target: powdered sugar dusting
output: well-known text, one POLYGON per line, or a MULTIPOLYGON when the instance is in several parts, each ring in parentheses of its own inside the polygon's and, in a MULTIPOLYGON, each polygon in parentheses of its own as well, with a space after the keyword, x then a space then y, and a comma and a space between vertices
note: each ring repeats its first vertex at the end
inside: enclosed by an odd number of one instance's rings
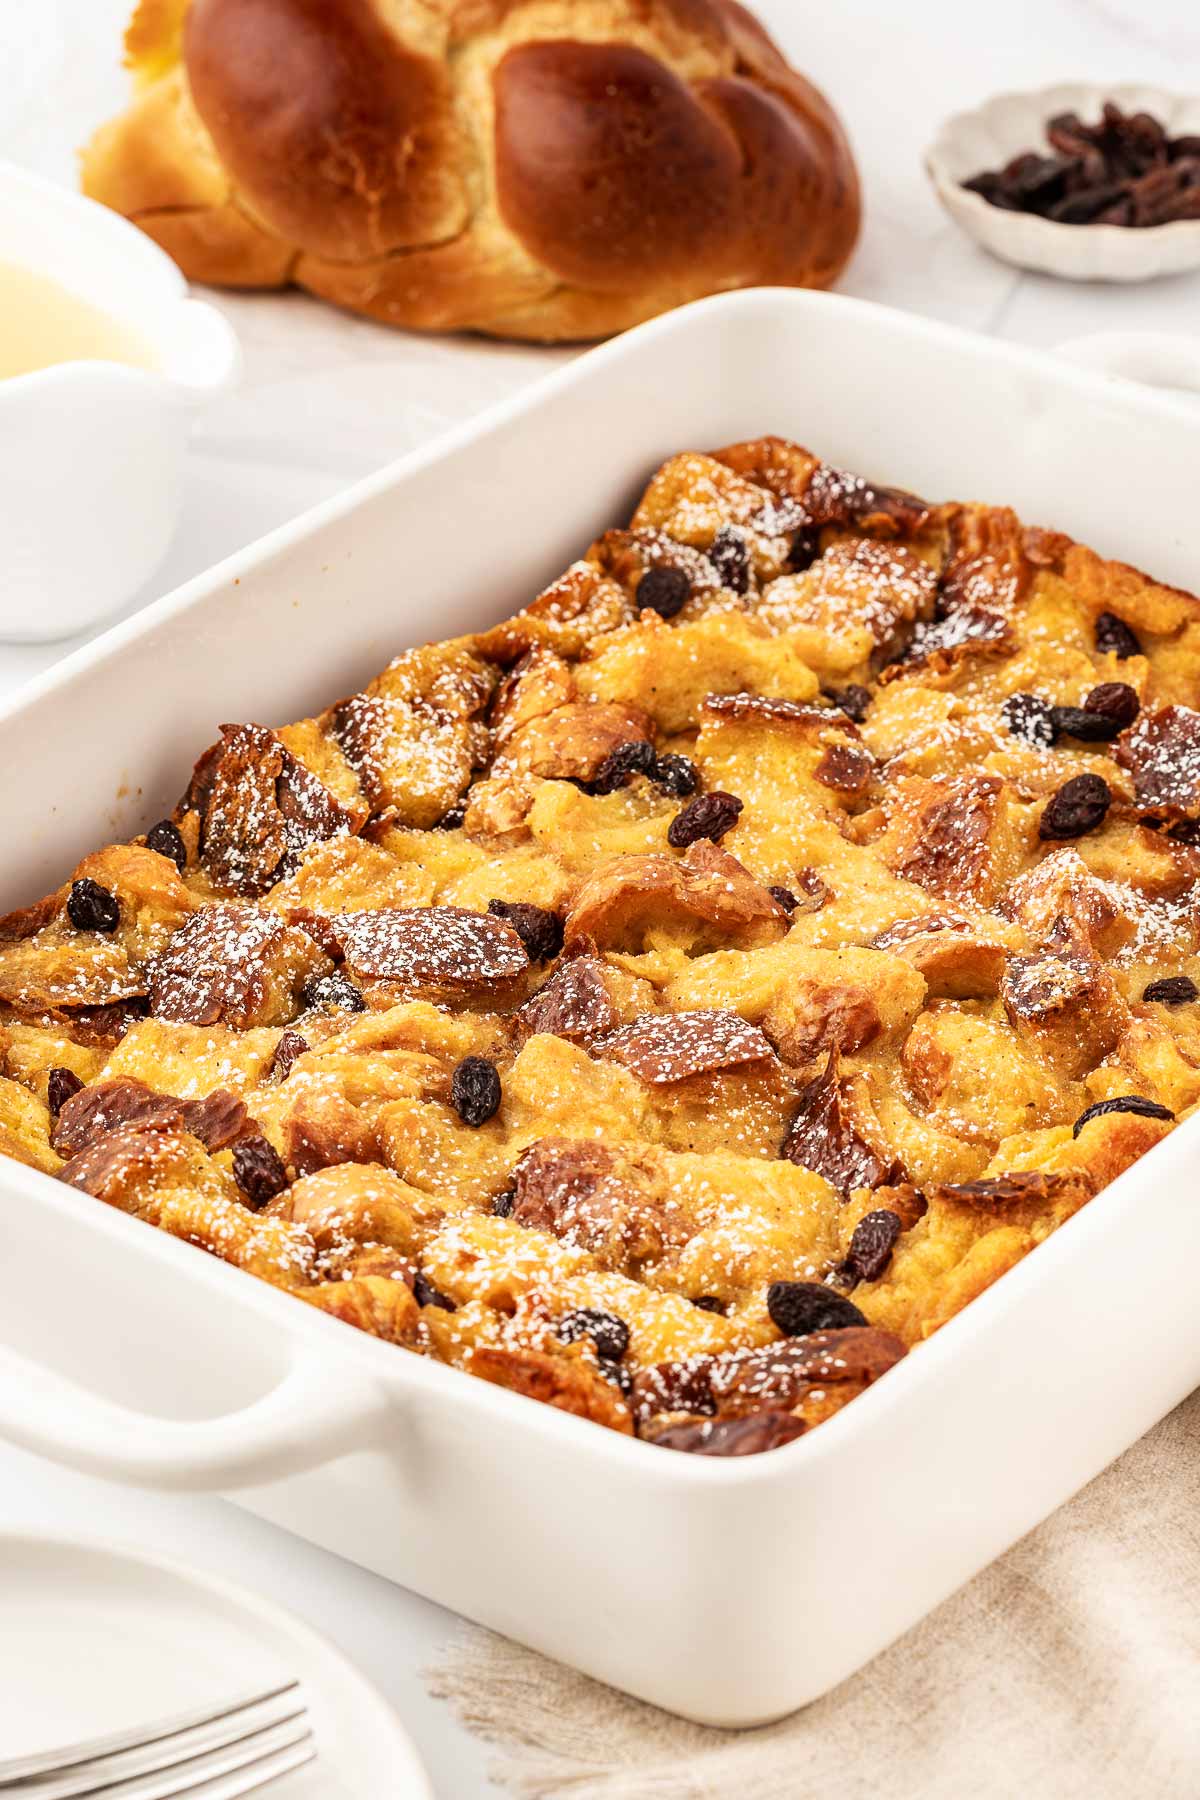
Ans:
POLYGON ((498 983, 510 983, 527 971, 528 958, 519 935, 499 918, 458 908, 434 907, 426 908, 386 908, 341 914, 335 925, 349 967, 365 978, 418 984, 426 983, 463 989, 498 983))
POLYGON ((199 1025, 210 1024, 222 1019, 242 1026, 251 1022, 263 995, 272 964, 299 935, 273 913, 251 906, 228 904, 207 907, 189 919, 148 967, 148 987, 152 1010, 161 1018, 199 1025))
POLYGON ((654 1084, 672 1083, 696 1074, 774 1060, 774 1051, 762 1030, 731 1011, 698 1010, 648 1015, 610 1034, 599 1046, 600 1052, 631 1068, 643 1081, 654 1084))

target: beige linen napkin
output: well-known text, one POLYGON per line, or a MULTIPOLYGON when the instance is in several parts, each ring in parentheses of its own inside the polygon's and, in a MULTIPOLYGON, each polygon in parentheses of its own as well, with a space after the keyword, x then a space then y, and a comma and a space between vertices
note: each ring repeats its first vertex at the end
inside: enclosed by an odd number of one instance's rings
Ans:
POLYGON ((858 1675, 800 1713, 776 1725, 742 1733, 714 1731, 679 1720, 474 1627, 430 1674, 432 1692, 450 1700, 467 1726, 500 1747, 492 1778, 532 1800, 830 1800, 1185 1800, 1200 1798, 1200 1391, 1071 1502, 858 1675))

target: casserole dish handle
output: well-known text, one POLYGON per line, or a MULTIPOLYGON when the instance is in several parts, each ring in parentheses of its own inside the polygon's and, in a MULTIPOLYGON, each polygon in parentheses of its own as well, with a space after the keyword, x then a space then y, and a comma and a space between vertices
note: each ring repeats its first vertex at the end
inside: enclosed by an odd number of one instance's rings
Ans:
POLYGON ((1124 330, 1101 332, 1072 338, 1056 346, 1056 353, 1071 363, 1152 386, 1200 393, 1200 340, 1185 334, 1148 330, 1124 330))
POLYGON ((361 1374, 348 1375, 343 1360, 337 1370, 320 1361, 312 1350, 299 1350, 277 1385, 251 1405, 215 1418, 176 1420, 122 1406, 7 1348, 0 1348, 0 1438, 78 1471, 158 1489, 223 1492, 268 1483, 324 1464, 364 1442, 364 1429, 381 1425, 387 1405, 382 1391, 361 1374))

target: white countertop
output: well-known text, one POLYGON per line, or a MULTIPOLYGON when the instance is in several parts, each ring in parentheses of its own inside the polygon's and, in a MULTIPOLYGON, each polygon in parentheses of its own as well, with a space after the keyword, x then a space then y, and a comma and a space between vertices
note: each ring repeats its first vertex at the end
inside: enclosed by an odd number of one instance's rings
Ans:
MULTIPOLYGON (((1018 341, 1047 346, 1089 332, 1130 328, 1194 331, 1200 306, 1200 274, 1133 288, 1085 287, 1018 273, 990 260, 959 235, 931 196, 919 156, 941 118, 996 91, 1066 80, 1129 81, 1200 91, 1200 17, 1190 0, 1024 0, 987 8, 966 0, 841 0, 835 6, 807 7, 794 0, 757 0, 757 9, 801 67, 827 91, 848 123, 864 176, 867 228, 843 290, 1018 341)), ((205 415, 191 450, 184 520, 162 569, 139 604, 553 365, 563 353, 401 337, 301 298, 216 296, 240 335, 247 358, 243 389, 205 415)), ((453 1632, 453 1619, 439 1609, 217 1502, 145 1495, 69 1474, 0 1447, 0 1529, 36 1529, 125 1539, 225 1573, 293 1607, 338 1642, 399 1707, 426 1757, 443 1800, 471 1800, 492 1790, 483 1774, 487 1756, 424 1691, 419 1671, 453 1632)), ((63 180, 73 179, 73 152, 95 123, 123 104, 118 48, 127 0, 0 0, 0 154, 63 180)), ((67 647, 0 647, 0 690, 9 688, 53 662, 67 647)))

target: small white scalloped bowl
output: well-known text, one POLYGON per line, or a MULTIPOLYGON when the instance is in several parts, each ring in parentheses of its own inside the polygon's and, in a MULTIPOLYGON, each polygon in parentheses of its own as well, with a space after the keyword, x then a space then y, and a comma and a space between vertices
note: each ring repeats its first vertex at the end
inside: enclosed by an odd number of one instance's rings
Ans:
POLYGON ((1098 120, 1105 100, 1112 100, 1126 112, 1147 111, 1159 119, 1171 136, 1200 133, 1200 99, 1138 84, 1113 85, 1077 83, 1058 85, 1027 93, 1005 93, 948 120, 926 153, 925 167, 943 204, 959 225, 992 255, 1017 266, 1074 280, 1133 282, 1200 268, 1200 220, 1186 220, 1141 229, 1107 224, 1069 225, 996 207, 961 183, 984 170, 999 169, 1021 151, 1049 152, 1044 126, 1058 113, 1075 110, 1087 124, 1098 120))
POLYGON ((199 408, 232 387, 240 368, 240 351, 232 329, 214 307, 189 297, 186 283, 171 259, 133 225, 102 205, 0 160, 0 258, 46 275, 127 327, 154 351, 155 367, 141 368, 100 359, 61 362, 0 381, 0 641, 51 642, 95 626, 127 603, 160 562, 178 522, 186 441, 199 408))

